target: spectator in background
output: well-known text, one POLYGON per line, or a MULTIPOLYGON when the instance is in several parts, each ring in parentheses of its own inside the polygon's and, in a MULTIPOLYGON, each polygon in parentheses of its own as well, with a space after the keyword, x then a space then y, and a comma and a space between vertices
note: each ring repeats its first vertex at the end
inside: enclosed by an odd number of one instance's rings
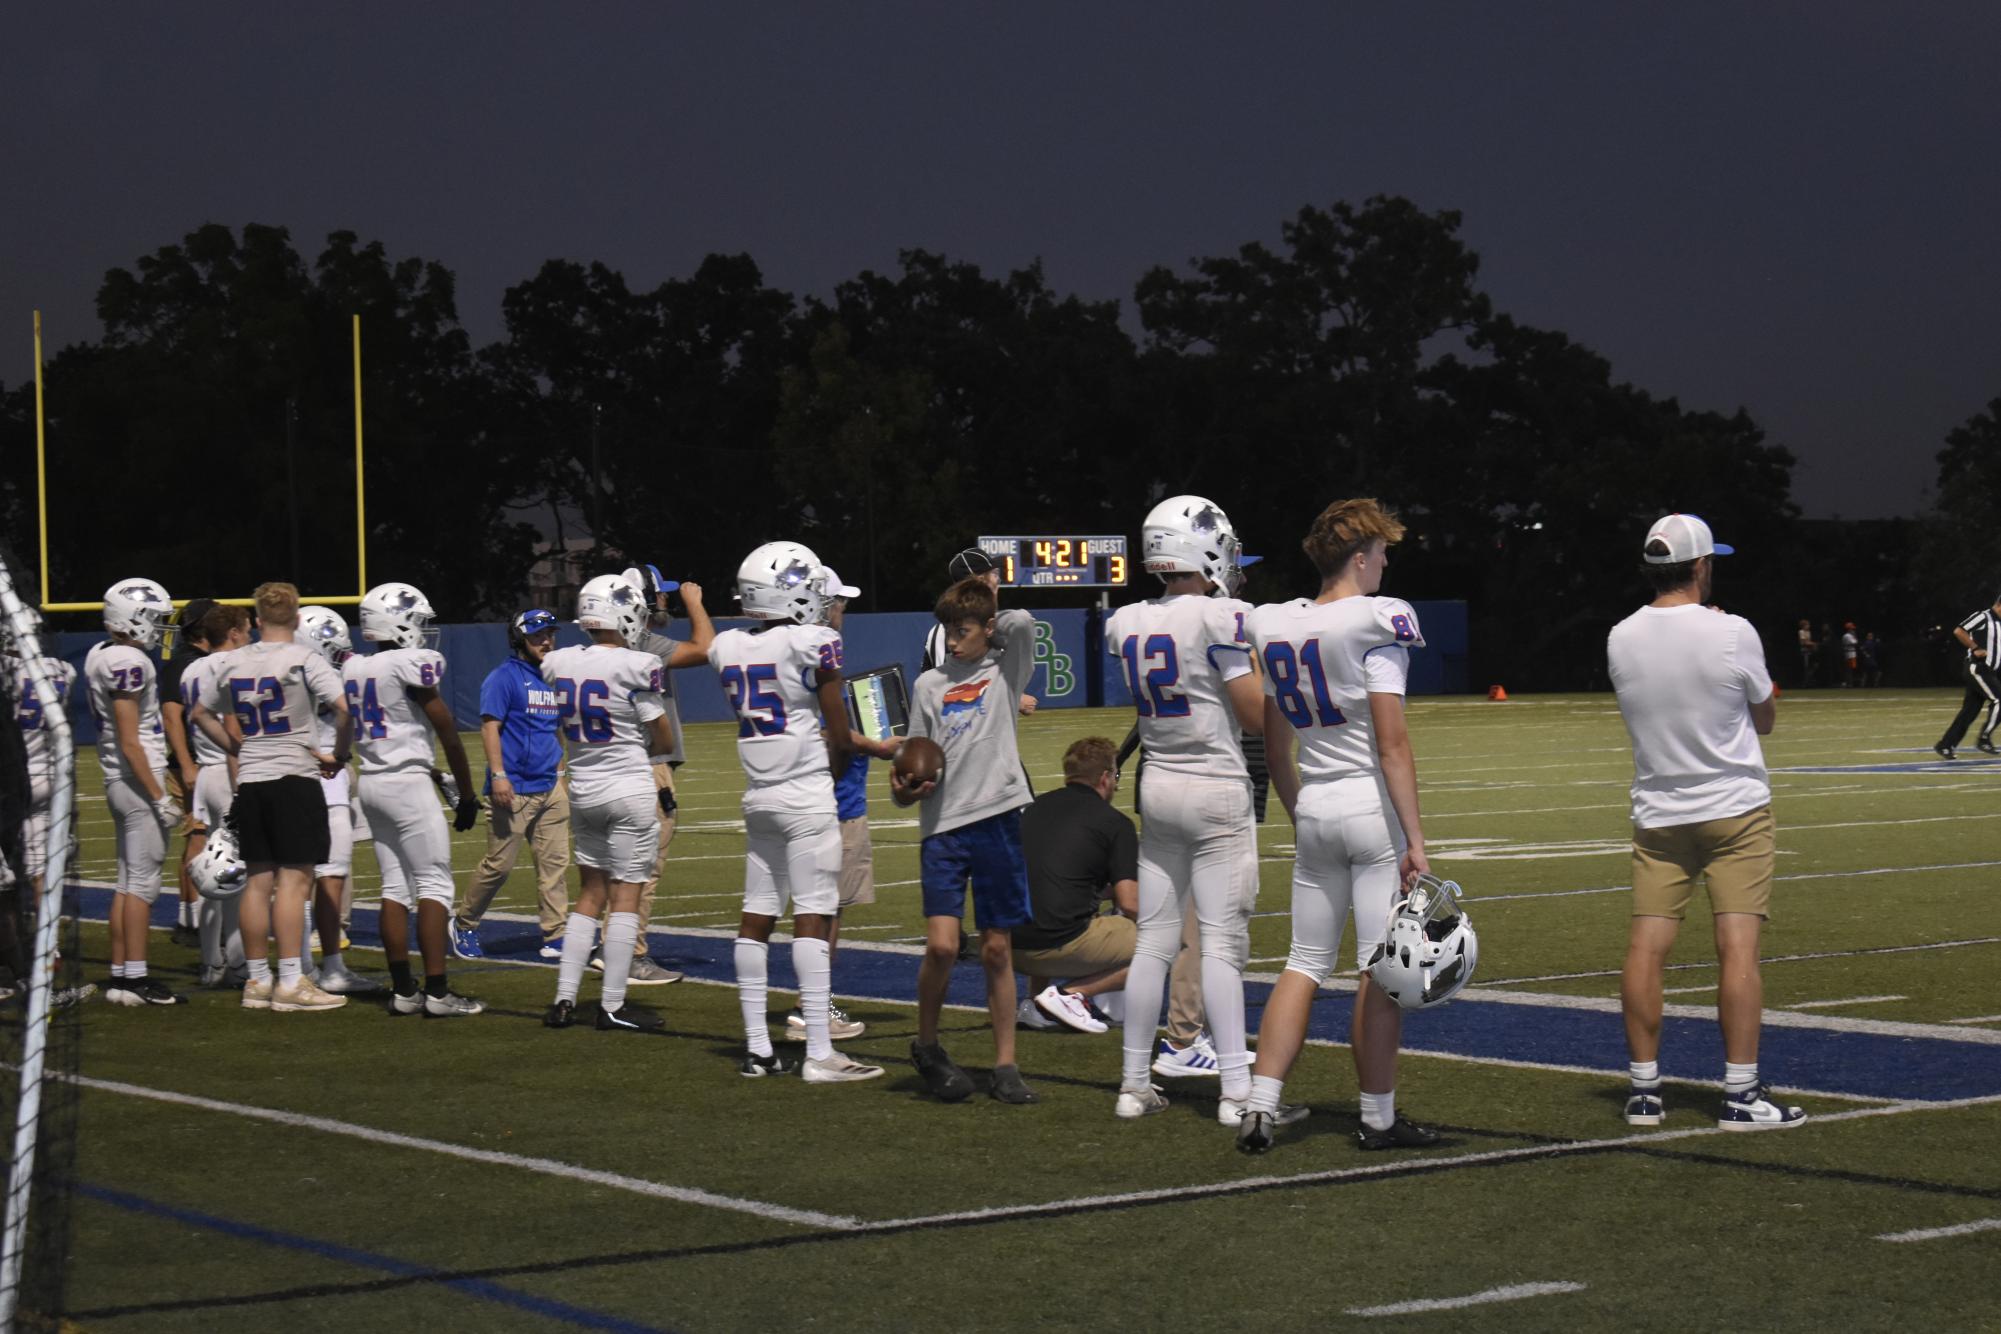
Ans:
POLYGON ((1882 645, 1874 630, 1864 632, 1859 649, 1863 686, 1870 688, 1880 687, 1882 683, 1881 657, 1882 645))
MULTIPOLYGON (((1828 686, 1835 686, 1841 678, 1841 668, 1837 654, 1818 654, 1821 673, 1821 684, 1828 686)), ((1819 639, 1819 648, 1838 648, 1838 641, 1833 624, 1829 622, 1823 622, 1820 628, 1819 639)))
POLYGON ((1845 622, 1841 640, 1843 671, 1842 686, 1851 688, 1859 686, 1861 682, 1859 667, 1859 643, 1855 622, 1845 622))
POLYGON ((554 645, 559 621, 552 612, 533 607, 514 617, 507 630, 512 655, 487 674, 480 691, 481 735, 487 771, 489 834, 487 849, 457 903, 451 935, 453 953, 465 960, 485 957, 477 935, 478 923, 519 860, 524 841, 532 848, 539 895, 540 958, 561 959, 563 929, 568 917, 567 873, 570 860, 569 807, 563 772, 563 748, 557 733, 560 709, 557 693, 541 676, 540 664, 554 645))
POLYGON ((198 766, 193 756, 188 714, 191 701, 183 696, 181 676, 191 663, 209 654, 215 646, 208 639, 202 620, 217 603, 209 598, 195 598, 182 607, 175 621, 177 632, 172 653, 159 667, 158 688, 162 727, 171 757, 166 772, 167 793, 185 812, 178 831, 185 836, 178 881, 179 905, 170 940, 177 945, 197 945, 199 899, 187 866, 205 847, 208 830, 192 797, 198 766))
POLYGON ((1803 618, 1799 621, 1797 635, 1801 667, 1800 686, 1805 687, 1813 685, 1820 643, 1814 637, 1810 621, 1803 618))

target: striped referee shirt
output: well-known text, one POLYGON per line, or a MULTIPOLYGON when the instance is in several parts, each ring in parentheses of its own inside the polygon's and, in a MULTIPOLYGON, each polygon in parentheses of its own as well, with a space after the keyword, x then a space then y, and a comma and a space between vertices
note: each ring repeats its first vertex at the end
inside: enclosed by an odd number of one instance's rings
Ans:
POLYGON ((1990 667, 1994 667, 1997 644, 2001 644, 2001 618, 1997 618, 1994 608, 1990 606, 1973 613, 1960 623, 1959 627, 1969 635, 1971 643, 1966 655, 1968 663, 1980 662, 1990 667), (1976 659, 1971 651, 1976 648, 1986 650, 1985 659, 1976 659))

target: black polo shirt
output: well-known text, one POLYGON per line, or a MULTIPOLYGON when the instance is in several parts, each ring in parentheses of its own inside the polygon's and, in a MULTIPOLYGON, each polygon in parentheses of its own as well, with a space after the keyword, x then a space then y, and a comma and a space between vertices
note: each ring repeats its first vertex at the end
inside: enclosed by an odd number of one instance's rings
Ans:
POLYGON ((1073 782, 1037 797, 1021 814, 1021 834, 1034 920, 1012 929, 1012 945, 1023 950, 1060 948, 1082 934, 1097 913, 1102 896, 1113 882, 1137 879, 1137 837, 1134 822, 1087 785, 1073 782))

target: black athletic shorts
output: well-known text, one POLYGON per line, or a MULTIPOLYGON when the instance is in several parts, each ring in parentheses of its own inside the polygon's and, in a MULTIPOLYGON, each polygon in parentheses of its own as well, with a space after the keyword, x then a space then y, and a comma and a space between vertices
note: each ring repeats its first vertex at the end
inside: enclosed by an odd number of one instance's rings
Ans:
POLYGON ((240 853, 245 863, 311 867, 326 862, 331 848, 328 811, 321 783, 317 778, 291 776, 240 785, 230 814, 238 836, 240 853))

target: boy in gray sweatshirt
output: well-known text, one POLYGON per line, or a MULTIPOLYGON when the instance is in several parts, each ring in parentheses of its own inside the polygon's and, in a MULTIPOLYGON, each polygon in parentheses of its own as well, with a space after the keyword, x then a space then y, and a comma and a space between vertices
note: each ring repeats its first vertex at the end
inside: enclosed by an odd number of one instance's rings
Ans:
POLYGON ((1017 609, 998 615, 995 591, 977 576, 955 583, 940 599, 934 611, 944 630, 947 654, 940 666, 920 675, 914 686, 909 737, 931 737, 945 753, 940 779, 918 785, 893 772, 890 793, 899 806, 921 802, 921 881, 928 940, 918 979, 919 1021, 911 1058, 932 1093, 943 1101, 958 1102, 973 1093, 973 1082, 947 1055, 938 1039, 939 1020, 956 957, 966 889, 971 884, 996 1052, 991 1096, 1016 1105, 1038 1100, 1021 1078, 1015 1055, 1016 994, 1011 956, 1011 928, 1032 920, 1020 834, 1020 810, 1032 799, 1019 757, 1015 729, 1016 705, 1034 669, 1034 622, 1028 612, 1017 609))

